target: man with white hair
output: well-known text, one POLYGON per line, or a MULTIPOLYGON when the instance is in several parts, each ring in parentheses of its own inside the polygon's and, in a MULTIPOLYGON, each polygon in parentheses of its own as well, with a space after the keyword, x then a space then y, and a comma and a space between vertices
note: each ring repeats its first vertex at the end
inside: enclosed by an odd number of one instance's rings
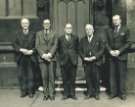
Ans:
POLYGON ((60 64, 62 75, 63 82, 64 92, 63 100, 70 98, 74 99, 75 100, 77 99, 75 95, 75 84, 76 72, 78 60, 78 44, 79 46, 78 41, 79 43, 78 38, 78 37, 72 34, 72 25, 69 23, 68 22, 65 26, 65 34, 61 36, 58 40, 58 50, 60 62, 60 64))
POLYGON ((55 78, 54 76, 56 68, 55 69, 56 61, 56 56, 57 42, 57 38, 55 34, 51 29, 51 23, 49 19, 45 19, 44 21, 43 19, 43 30, 42 30, 38 32, 37 31, 36 38, 36 48, 38 52, 39 55, 38 60, 39 58, 39 63, 41 71, 41 74, 43 82, 43 90, 44 88, 43 92, 44 96, 43 100, 49 100, 47 99, 54 100, 55 100, 54 92, 55 90, 55 78))
POLYGON ((110 56, 110 74, 109 80, 110 88, 110 99, 114 98, 114 97, 118 96, 123 100, 127 99, 126 98, 126 83, 127 63, 128 49, 129 49, 131 44, 129 40, 130 35, 129 33, 129 29, 125 26, 122 25, 122 21, 120 15, 115 15, 112 17, 113 27, 111 35, 108 35, 108 39, 107 48, 109 52, 110 56))
POLYGON ((94 33, 94 30, 93 25, 89 24, 86 24, 85 29, 86 33, 86 37, 85 35, 80 41, 80 46, 79 44, 80 50, 80 54, 83 64, 85 73, 87 88, 87 94, 86 99, 89 99, 91 97, 95 97, 96 100, 99 100, 99 74, 101 67, 100 69, 102 62, 102 58, 104 50, 104 46, 101 38, 94 33))
POLYGON ((35 51, 35 34, 29 29, 30 23, 29 19, 25 18, 22 18, 21 21, 21 27, 22 29, 16 33, 16 38, 14 44, 15 50, 17 55, 16 58, 18 66, 18 76, 20 85, 21 93, 21 97, 25 97, 25 96, 29 95, 30 98, 32 98, 34 93, 34 78, 33 67, 36 60, 34 55, 35 51))

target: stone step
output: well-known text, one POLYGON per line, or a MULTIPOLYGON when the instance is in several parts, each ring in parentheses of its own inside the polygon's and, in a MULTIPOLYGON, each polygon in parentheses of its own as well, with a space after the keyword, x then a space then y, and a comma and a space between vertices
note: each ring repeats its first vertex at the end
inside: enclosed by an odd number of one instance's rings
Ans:
MULTIPOLYGON (((82 92, 87 91, 87 90, 86 86, 85 88, 77 87, 75 89, 76 92, 82 92)), ((61 87, 56 87, 55 90, 57 92, 62 92, 63 90, 63 88, 61 87)), ((100 91, 102 92, 106 91, 106 88, 104 87, 100 87, 100 91)), ((38 89, 38 91, 44 92, 43 91, 43 87, 41 85, 38 89)))
MULTIPOLYGON (((76 79, 75 84, 86 84, 86 81, 84 80, 77 80, 76 79)), ((63 82, 58 80, 56 80, 55 83, 57 85, 62 85, 63 82)))

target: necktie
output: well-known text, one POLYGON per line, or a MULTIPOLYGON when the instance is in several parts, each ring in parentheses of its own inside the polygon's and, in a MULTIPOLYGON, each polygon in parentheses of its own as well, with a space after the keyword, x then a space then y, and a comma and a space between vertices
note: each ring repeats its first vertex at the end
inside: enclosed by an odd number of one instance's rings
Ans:
POLYGON ((114 32, 117 33, 118 31, 118 26, 115 26, 114 32))
POLYGON ((67 41, 70 41, 71 39, 71 35, 67 35, 66 37, 67 41))

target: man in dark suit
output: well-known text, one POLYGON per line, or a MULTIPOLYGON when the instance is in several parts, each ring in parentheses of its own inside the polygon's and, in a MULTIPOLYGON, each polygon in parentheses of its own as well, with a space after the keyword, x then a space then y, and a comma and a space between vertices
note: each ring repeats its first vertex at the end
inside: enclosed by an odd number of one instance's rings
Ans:
POLYGON ((52 30, 50 30, 50 21, 49 19, 45 19, 43 22, 43 25, 44 29, 38 32, 37 31, 36 40, 36 48, 39 54, 39 60, 40 66, 42 77, 43 82, 44 96, 43 100, 47 100, 49 97, 51 100, 55 100, 54 92, 55 88, 55 86, 54 81, 55 83, 54 73, 56 68, 55 67, 56 61, 56 57, 55 57, 57 45, 57 40, 56 36, 52 30))
POLYGON ((80 42, 80 55, 82 59, 85 73, 87 86, 87 94, 86 99, 89 99, 91 97, 95 97, 95 99, 99 100, 99 73, 101 68, 100 67, 101 63, 102 65, 102 58, 104 50, 104 46, 101 38, 94 33, 94 29, 92 25, 91 24, 87 24, 85 28, 86 32, 86 36, 81 39, 80 42))
POLYGON ((70 98, 71 97, 73 99, 77 99, 75 95, 75 84, 76 72, 78 60, 78 37, 76 37, 76 36, 72 34, 72 26, 69 22, 67 25, 66 23, 65 30, 65 34, 61 36, 58 40, 58 48, 60 64, 62 75, 63 80, 64 92, 63 100, 66 99, 70 98))
POLYGON ((114 27, 111 32, 111 35, 108 35, 108 39, 107 48, 109 52, 110 56, 110 74, 109 72, 110 76, 109 78, 110 90, 110 99, 114 98, 114 97, 118 96, 122 99, 125 100, 126 98, 126 85, 125 87, 127 68, 127 58, 128 54, 127 50, 129 49, 130 45, 129 36, 130 36, 128 28, 122 25, 121 23, 121 19, 119 15, 114 15, 113 18, 112 17, 114 27))
POLYGON ((21 97, 25 97, 28 93, 30 98, 33 97, 34 91, 34 79, 33 66, 36 60, 35 59, 34 52, 35 54, 35 37, 34 33, 29 30, 29 26, 30 24, 29 19, 25 18, 24 17, 21 21, 21 25, 22 29, 19 31, 18 31, 16 35, 17 35, 15 40, 14 45, 16 52, 17 56, 16 56, 18 67, 18 72, 19 80, 21 91, 21 97))

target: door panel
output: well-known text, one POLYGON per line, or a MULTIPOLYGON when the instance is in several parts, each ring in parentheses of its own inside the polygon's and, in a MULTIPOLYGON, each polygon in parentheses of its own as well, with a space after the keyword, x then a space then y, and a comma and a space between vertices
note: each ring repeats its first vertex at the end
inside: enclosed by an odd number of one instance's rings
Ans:
POLYGON ((52 0, 52 6, 50 7, 54 8, 52 10, 52 16, 53 28, 56 32, 57 33, 59 34, 57 35, 62 35, 64 32, 64 28, 65 24, 69 22, 70 23, 73 25, 73 33, 79 36, 80 37, 82 37, 84 34, 84 27, 86 23, 92 22, 92 8, 89 6, 92 6, 92 1, 94 0, 52 0))

